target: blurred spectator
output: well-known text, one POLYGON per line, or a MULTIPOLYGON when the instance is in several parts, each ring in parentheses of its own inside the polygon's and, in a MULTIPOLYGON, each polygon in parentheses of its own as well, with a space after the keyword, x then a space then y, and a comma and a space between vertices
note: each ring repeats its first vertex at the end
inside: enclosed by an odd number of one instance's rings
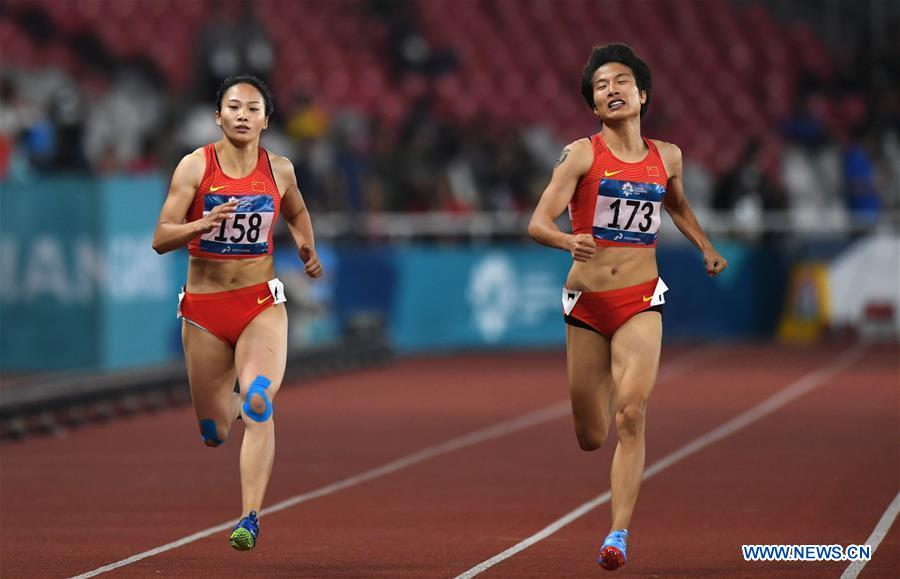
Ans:
POLYGON ((330 209, 356 214, 368 209, 365 191, 368 174, 368 159, 366 155, 367 143, 367 131, 368 125, 363 119, 352 119, 345 116, 346 122, 336 124, 334 137, 333 184, 332 189, 335 194, 332 198, 335 204, 330 209))
POLYGON ((202 100, 211 94, 215 94, 221 81, 230 76, 237 74, 252 74, 269 84, 274 65, 275 57, 274 47, 268 35, 257 19, 254 10, 255 3, 250 0, 233 1, 229 0, 217 0, 208 12, 207 22, 200 34, 197 53, 199 86, 197 96, 202 100))
POLYGON ((761 160, 761 143, 756 139, 751 139, 747 143, 743 152, 733 167, 725 173, 715 186, 713 197, 712 207, 717 210, 733 210, 741 203, 751 202, 763 210, 782 210, 787 208, 787 201, 783 192, 770 181, 764 170, 761 160))
POLYGON ((128 173, 139 174, 154 172, 161 165, 160 150, 160 145, 157 139, 152 136, 146 136, 144 139, 140 149, 140 154, 128 165, 128 173))
POLYGON ((839 148, 833 144, 818 148, 809 148, 788 143, 782 156, 782 178, 788 198, 788 205, 802 210, 794 213, 794 217, 797 221, 797 226, 804 230, 814 230, 822 225, 827 213, 835 216, 834 211, 844 208, 841 193, 841 165, 839 148))
POLYGON ((330 124, 329 114, 305 91, 300 91, 295 94, 294 103, 286 117, 286 132, 291 138, 301 141, 308 139, 317 139, 325 136, 330 124))
POLYGON ((0 80, 0 179, 5 179, 15 172, 18 165, 20 176, 23 163, 27 165, 28 161, 23 157, 24 149, 19 142, 27 129, 34 123, 37 112, 22 99, 13 79, 4 75, 0 80))
POLYGON ((788 119, 781 123, 782 136, 787 140, 781 161, 781 170, 788 206, 803 209, 793 214, 794 224, 803 231, 814 230, 830 218, 841 218, 841 211, 844 206, 841 193, 841 171, 840 150, 828 130, 826 121, 828 102, 826 95, 815 85, 807 96, 798 97, 799 105, 788 119))
POLYGON ((712 202, 716 183, 712 174, 705 166, 686 157, 683 162, 683 183, 684 189, 692 207, 696 209, 708 209, 712 206, 712 202))
POLYGON ((743 152, 733 167, 726 172, 715 186, 712 202, 712 209, 733 212, 736 220, 736 225, 748 235, 755 237, 757 233, 764 230, 763 214, 767 211, 780 211, 788 208, 784 192, 771 182, 766 173, 762 161, 762 152, 761 143, 756 139, 751 139, 747 143, 743 152))
POLYGON ((141 147, 164 127, 166 113, 163 96, 158 84, 139 68, 123 65, 116 72, 109 91, 95 102, 90 114, 84 148, 98 170, 103 173, 123 171, 143 152, 141 147))
POLYGON ((435 50, 431 44, 418 27, 415 4, 407 0, 370 0, 369 4, 372 12, 384 20, 389 29, 389 45, 391 68, 395 78, 406 72, 415 72, 430 76, 436 76, 452 70, 458 65, 458 58, 453 50, 435 50))
POLYGON ((874 133, 870 131, 863 131, 846 146, 843 156, 843 164, 844 182, 847 206, 854 218, 858 221, 869 224, 873 224, 877 222, 880 216, 883 204, 881 196, 876 185, 876 166, 871 152, 877 147, 874 133))
MULTIPOLYGON (((179 4, 170 23, 197 29, 194 99, 172 91, 177 76, 153 46, 131 46, 108 34, 107 21, 71 27, 61 24, 59 3, 22 0, 0 10, 0 28, 11 40, 0 85, 0 178, 16 179, 58 171, 140 173, 174 165, 181 156, 222 135, 213 122, 213 94, 223 76, 246 71, 271 80, 282 101, 263 136, 263 146, 291 158, 307 202, 315 211, 358 212, 399 211, 531 211, 564 143, 595 128, 564 94, 557 63, 546 60, 541 37, 518 59, 500 49, 539 16, 561 30, 556 12, 523 5, 508 10, 404 0, 352 0, 307 14, 311 6, 283 5, 285 15, 253 11, 263 4, 245 0, 215 0, 179 4), (276 50, 291 51, 290 71, 274 71, 276 50), (334 90, 336 73, 357 82, 344 92, 334 90), (394 70, 393 86, 368 82, 394 70), (60 46, 70 61, 51 62, 60 46), (304 89, 284 95, 287 86, 304 89), (452 68, 455 74, 434 79, 452 68)), ((696 153, 685 133, 684 113, 653 114, 654 132, 685 146, 684 182, 693 203, 760 222, 764 211, 792 208, 798 225, 815 228, 827 214, 845 220, 851 211, 868 220, 900 207, 900 97, 897 86, 898 48, 867 46, 833 55, 834 75, 805 74, 803 62, 781 57, 787 47, 775 41, 762 56, 777 70, 767 77, 781 103, 767 109, 766 92, 745 91, 746 108, 759 122, 756 141, 748 143, 739 161, 712 184, 716 147, 696 153), (873 127, 864 139, 849 139, 851 126, 873 127), (789 116, 772 119, 790 108, 789 116)), ((734 111, 725 109, 708 131, 711 144, 734 126, 734 111)), ((560 57, 570 66, 581 58, 573 48, 584 31, 576 28, 560 47, 560 57)), ((660 81, 673 77, 672 60, 655 58, 660 81)), ((739 2, 722 5, 739 21, 743 16, 739 2)), ((149 0, 136 0, 130 14, 139 16, 149 0)), ((716 37, 709 38, 709 66, 714 64, 716 37)), ((672 38, 674 54, 684 38, 672 38)), ((735 83, 744 72, 732 71, 735 83)))
POLYGON ((807 96, 798 98, 798 104, 790 115, 782 122, 781 129, 783 136, 789 141, 808 148, 813 148, 824 146, 829 140, 826 130, 824 120, 826 101, 824 95, 813 92, 807 96))
POLYGON ((885 183, 886 199, 889 209, 896 211, 900 210, 900 129, 895 127, 887 132, 882 140, 883 161, 882 165, 885 177, 885 183))
POLYGON ((49 169, 56 172, 90 172, 90 166, 86 156, 83 137, 86 114, 86 105, 80 91, 73 85, 69 85, 57 92, 54 96, 50 106, 50 119, 55 127, 55 141, 49 169))

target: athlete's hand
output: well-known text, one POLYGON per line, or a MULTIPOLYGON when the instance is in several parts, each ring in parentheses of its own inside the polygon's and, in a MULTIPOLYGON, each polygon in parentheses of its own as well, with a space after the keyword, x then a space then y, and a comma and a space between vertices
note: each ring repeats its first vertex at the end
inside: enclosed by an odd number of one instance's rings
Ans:
POLYGON ((703 252, 704 265, 705 265, 708 276, 715 276, 727 268, 728 264, 727 260, 722 256, 713 247, 703 252))
POLYGON ((312 278, 317 278, 321 276, 323 272, 323 269, 321 265, 315 249, 313 247, 304 244, 300 248, 299 252, 301 260, 305 263, 305 271, 308 276, 312 278))
POLYGON ((592 234, 579 234, 570 236, 568 248, 575 261, 587 261, 592 257, 596 250, 596 245, 592 234))
POLYGON ((232 200, 214 207, 212 211, 203 216, 200 221, 203 233, 207 233, 215 229, 220 226, 221 222, 232 216, 235 212, 238 204, 238 200, 232 200))

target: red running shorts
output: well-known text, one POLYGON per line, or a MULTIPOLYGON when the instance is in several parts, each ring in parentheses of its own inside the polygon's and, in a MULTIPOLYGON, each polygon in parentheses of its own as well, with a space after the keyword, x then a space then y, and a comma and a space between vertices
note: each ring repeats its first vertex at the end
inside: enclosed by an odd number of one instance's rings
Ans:
POLYGON ((286 301, 283 283, 275 278, 269 281, 229 291, 210 293, 191 293, 184 290, 179 295, 178 317, 212 334, 233 347, 246 327, 255 317, 268 308, 286 301))
POLYGON ((564 288, 562 297, 564 319, 567 324, 591 330, 611 339, 616 330, 636 314, 645 311, 657 311, 661 313, 665 300, 663 295, 668 289, 660 277, 637 285, 607 291, 593 292, 583 292, 564 288))

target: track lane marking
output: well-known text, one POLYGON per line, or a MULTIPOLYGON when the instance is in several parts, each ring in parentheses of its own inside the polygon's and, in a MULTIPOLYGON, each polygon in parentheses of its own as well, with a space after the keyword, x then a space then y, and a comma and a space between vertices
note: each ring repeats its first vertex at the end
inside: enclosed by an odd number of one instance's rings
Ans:
MULTIPOLYGON (((888 532, 900 512, 900 493, 898 493, 881 517, 875 528, 864 544, 871 546, 872 550, 871 554, 873 558, 878 547, 888 532)), ((839 579, 855 579, 863 569, 869 561, 855 561, 850 564, 839 579)))
MULTIPOLYGON (((521 416, 472 432, 420 450, 383 465, 305 493, 300 494, 260 510, 260 517, 279 512, 300 504, 376 479, 442 455, 520 431, 567 416, 571 413, 570 401, 566 399, 521 416)), ((160 546, 75 576, 70 579, 84 579, 102 574, 186 545, 230 529, 237 523, 233 520, 197 532, 160 546)), ((657 383, 668 381, 713 359, 723 348, 716 346, 696 348, 676 358, 661 371, 657 383)))
MULTIPOLYGON (((845 351, 830 364, 808 373, 740 415, 688 443, 646 468, 642 480, 646 480, 706 447, 727 437, 777 410, 820 386, 836 374, 846 369, 861 358, 865 351, 865 345, 857 345, 845 351)), ((607 491, 586 502, 517 544, 456 576, 455 579, 468 579, 481 573, 548 537, 599 506, 609 501, 611 497, 611 490, 607 491)))

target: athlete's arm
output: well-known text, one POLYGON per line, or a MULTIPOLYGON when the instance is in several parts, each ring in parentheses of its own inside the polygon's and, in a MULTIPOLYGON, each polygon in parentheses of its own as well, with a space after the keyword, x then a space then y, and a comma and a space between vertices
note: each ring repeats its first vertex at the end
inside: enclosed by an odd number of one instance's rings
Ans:
POLYGON ((323 271, 316 252, 313 229, 309 213, 299 189, 293 165, 286 157, 271 155, 272 168, 277 182, 286 186, 282 194, 281 207, 281 213, 287 224, 290 232, 299 251, 301 259, 304 263, 305 271, 308 276, 314 278, 320 277, 323 271))
POLYGON ((528 227, 528 233, 536 241, 544 245, 569 251, 576 261, 588 261, 596 250, 596 245, 591 234, 572 235, 562 232, 554 222, 563 212, 571 200, 579 179, 590 170, 593 160, 593 149, 589 140, 583 139, 572 143, 565 148, 556 164, 550 182, 543 193, 533 214, 528 227))
POLYGON ((712 244, 700 225, 686 198, 682 181, 683 169, 682 154, 680 148, 672 144, 659 141, 655 141, 662 157, 669 178, 663 202, 674 223, 684 236, 694 244, 702 252, 705 266, 708 274, 713 277, 724 270, 728 264, 727 260, 721 256, 712 244))
POLYGON ((222 221, 234 213, 237 205, 236 201, 224 203, 216 207, 202 218, 192 222, 185 223, 185 217, 192 203, 205 171, 205 157, 202 149, 198 149, 183 158, 175 169, 167 196, 162 208, 153 237, 152 246, 157 253, 162 254, 180 248, 198 235, 211 231, 220 225, 222 221))

